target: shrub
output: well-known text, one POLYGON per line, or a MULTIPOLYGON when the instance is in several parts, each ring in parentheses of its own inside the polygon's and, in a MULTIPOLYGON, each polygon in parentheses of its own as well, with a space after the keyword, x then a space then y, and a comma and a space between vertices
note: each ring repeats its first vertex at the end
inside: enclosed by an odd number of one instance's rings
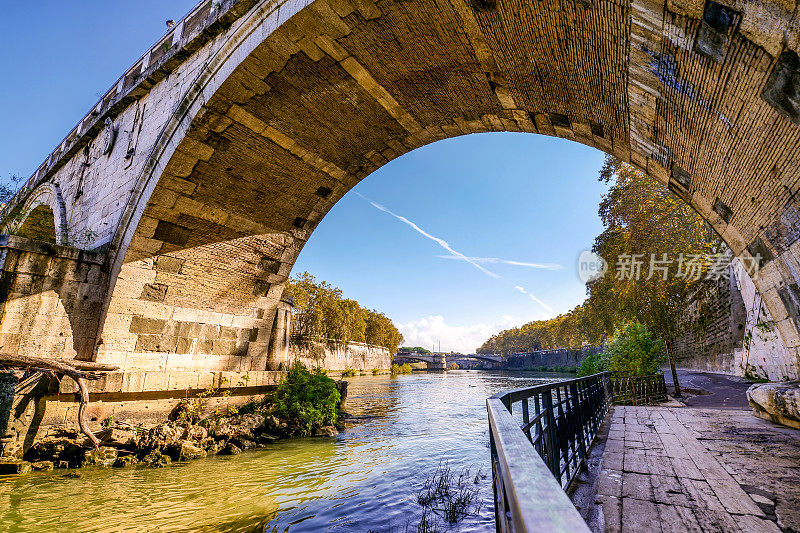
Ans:
POLYGON ((289 371, 285 380, 280 383, 275 391, 273 403, 273 414, 282 420, 286 421, 291 432, 305 436, 310 435, 315 428, 336 424, 338 420, 340 399, 340 395, 335 382, 318 369, 310 371, 302 363, 297 362, 289 371))
POLYGON ((587 356, 580 364, 577 370, 577 377, 589 376, 595 374, 608 370, 608 359, 606 355, 602 353, 594 353, 587 356))
POLYGON ((627 326, 622 330, 617 330, 615 335, 609 343, 606 350, 609 370, 625 372, 635 376, 643 376, 657 374, 664 361, 663 344, 660 340, 654 339, 646 326, 640 323, 634 323, 627 326))
POLYGON ((413 369, 408 362, 402 365, 392 364, 391 369, 391 375, 404 374, 411 374, 413 369))
POLYGON ((353 377, 357 375, 356 369, 348 368, 342 372, 342 377, 353 377))
POLYGON ((380 374, 380 370, 376 368, 373 368, 372 370, 372 374, 374 375, 378 375, 380 374))

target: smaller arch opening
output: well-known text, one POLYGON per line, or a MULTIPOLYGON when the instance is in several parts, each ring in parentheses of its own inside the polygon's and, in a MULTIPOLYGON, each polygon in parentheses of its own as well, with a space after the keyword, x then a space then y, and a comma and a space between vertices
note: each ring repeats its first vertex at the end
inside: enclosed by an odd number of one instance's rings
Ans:
POLYGON ((15 233, 19 236, 31 239, 50 243, 57 244, 55 222, 55 217, 51 208, 47 205, 42 204, 33 209, 25 219, 21 227, 15 233))

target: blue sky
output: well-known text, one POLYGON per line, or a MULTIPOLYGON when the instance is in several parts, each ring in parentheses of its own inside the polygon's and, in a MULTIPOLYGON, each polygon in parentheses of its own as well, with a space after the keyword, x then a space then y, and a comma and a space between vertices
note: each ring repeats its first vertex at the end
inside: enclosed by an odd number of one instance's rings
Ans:
MULTIPOLYGON (((409 343, 430 346, 439 339, 443 349, 471 351, 494 331, 567 311, 584 299, 585 287, 577 278, 575 265, 578 254, 589 247, 602 229, 596 209, 605 187, 595 179, 604 157, 599 151, 567 141, 537 135, 492 133, 478 134, 437 142, 397 159, 372 174, 345 196, 318 226, 295 266, 295 273, 305 270, 340 287, 347 296, 386 313, 400 326, 409 343), (509 262, 551 265, 545 269, 509 262), (452 253, 433 238, 445 241, 452 253)), ((3 7, 0 65, 6 83, 0 84, 0 177, 14 173, 27 177, 50 151, 130 65, 166 31, 165 19, 179 19, 195 2, 143 0, 135 3, 87 1, 69 3, 46 1, 34 8, 17 1, 3 7)))

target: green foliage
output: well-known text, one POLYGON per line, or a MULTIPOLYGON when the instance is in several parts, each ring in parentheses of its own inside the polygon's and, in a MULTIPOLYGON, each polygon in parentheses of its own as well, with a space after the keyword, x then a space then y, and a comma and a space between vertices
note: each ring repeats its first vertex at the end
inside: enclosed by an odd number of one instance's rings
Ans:
POLYGON ((415 352, 422 354, 430 354, 432 353, 428 350, 424 348, 417 346, 415 347, 400 347, 399 349, 400 351, 415 352))
POLYGON ((297 362, 289 371, 286 377, 278 386, 273 399, 273 414, 287 423, 292 432, 304 436, 310 435, 315 428, 337 424, 339 413, 340 395, 335 382, 318 369, 310 371, 302 363, 297 362))
POLYGON ((357 375, 356 369, 348 368, 342 372, 342 377, 353 377, 357 375))
POLYGON ((577 377, 589 376, 608 370, 608 359, 605 353, 592 353, 583 360, 577 369, 577 377))
POLYGON ((380 370, 376 368, 372 369, 372 374, 374 375, 378 375, 380 374, 380 370))
POLYGON ((391 375, 404 374, 411 374, 413 370, 409 364, 406 363, 402 365, 392 364, 391 369, 391 375))
POLYGON ((341 290, 324 281, 319 281, 306 271, 287 281, 285 292, 294 298, 294 311, 292 323, 292 335, 298 339, 314 340, 316 339, 343 343, 357 342, 386 347, 392 355, 397 352, 399 344, 403 341, 403 337, 390 319, 380 312, 363 308, 355 300, 345 299, 341 290))
POLYGON ((640 323, 634 323, 629 325, 622 330, 618 330, 607 346, 606 353, 609 370, 623 372, 636 376, 644 376, 657 374, 665 360, 662 341, 654 338, 646 326, 640 323))

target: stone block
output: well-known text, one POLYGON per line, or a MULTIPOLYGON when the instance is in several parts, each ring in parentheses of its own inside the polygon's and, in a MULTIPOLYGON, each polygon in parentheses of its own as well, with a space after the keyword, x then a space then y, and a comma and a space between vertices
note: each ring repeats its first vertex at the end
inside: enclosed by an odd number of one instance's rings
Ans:
POLYGON ((131 318, 130 333, 145 334, 160 334, 165 330, 166 320, 160 319, 147 318, 142 316, 135 316, 131 318))
POLYGON ((164 302, 168 290, 168 286, 164 284, 155 283, 153 284, 145 284, 139 299, 150 301, 159 302, 164 302))

